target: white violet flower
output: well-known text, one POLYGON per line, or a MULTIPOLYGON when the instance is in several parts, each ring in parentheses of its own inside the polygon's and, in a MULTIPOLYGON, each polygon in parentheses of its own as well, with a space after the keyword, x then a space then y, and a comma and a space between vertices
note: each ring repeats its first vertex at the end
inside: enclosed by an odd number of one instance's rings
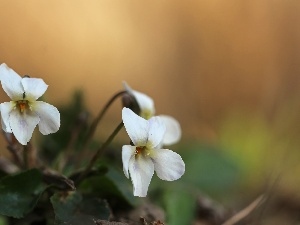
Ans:
POLYGON ((122 117, 125 128, 134 145, 135 146, 127 145, 122 146, 122 153, 123 169, 127 179, 130 175, 134 188, 134 196, 144 197, 147 195, 148 187, 155 170, 158 177, 163 180, 172 181, 179 179, 185 173, 185 165, 180 155, 168 149, 160 149, 159 147, 162 140, 163 140, 166 129, 164 122, 160 117, 153 117, 147 120, 135 114, 132 110, 124 107, 122 111, 122 117))
POLYGON ((4 63, 0 65, 0 79, 3 89, 12 100, 9 102, 5 102, 0 104, 1 117, 2 127, 5 132, 13 133, 16 138, 22 145, 26 145, 31 139, 34 128, 38 125, 41 133, 45 135, 58 131, 60 124, 60 114, 56 107, 42 101, 38 101, 36 100, 44 94, 48 86, 42 79, 37 78, 21 77, 4 63))
MULTIPOLYGON (((141 112, 140 111, 140 116, 147 120, 154 116, 155 115, 155 111, 154 102, 152 98, 145 94, 132 89, 126 82, 123 82, 124 87, 126 91, 132 95, 136 100, 140 108, 141 112)), ((181 128, 179 122, 174 118, 170 116, 166 115, 159 115, 159 116, 163 121, 166 127, 166 131, 161 144, 164 145, 171 145, 176 143, 180 140, 181 136, 181 128)))

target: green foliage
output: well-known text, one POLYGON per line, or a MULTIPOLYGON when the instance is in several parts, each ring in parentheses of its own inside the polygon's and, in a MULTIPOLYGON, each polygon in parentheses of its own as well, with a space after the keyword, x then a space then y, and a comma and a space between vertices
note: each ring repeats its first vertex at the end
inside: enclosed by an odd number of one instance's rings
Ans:
POLYGON ((222 194, 226 192, 231 188, 236 185, 239 177, 239 168, 234 161, 229 158, 222 150, 215 147, 211 145, 206 145, 198 143, 190 144, 182 148, 183 149, 180 153, 184 161, 185 161, 186 169, 185 173, 181 179, 180 182, 184 183, 190 186, 194 186, 203 191, 214 194, 222 194))
POLYGON ((196 204, 196 200, 195 196, 191 196, 193 195, 185 189, 183 190, 170 190, 172 189, 165 191, 164 202, 166 208, 167 218, 168 224, 176 225, 191 224, 194 215, 196 204))
POLYGON ((100 198, 104 198, 108 200, 112 207, 120 208, 124 208, 129 207, 135 204, 137 200, 133 197, 132 190, 132 186, 129 180, 124 176, 123 172, 119 171, 112 167, 109 167, 108 173, 104 175, 100 176, 94 176, 87 179, 81 184, 79 188, 82 192, 87 194, 91 194, 100 198))
POLYGON ((179 187, 202 191, 215 196, 225 194, 234 187, 235 187, 240 178, 240 167, 236 162, 226 155, 223 149, 213 145, 196 142, 180 145, 178 152, 185 163, 185 173, 179 180, 171 182, 165 182, 155 176, 154 176, 150 185, 150 192, 155 193, 171 186, 175 188, 175 189, 179 187))
POLYGON ((7 174, 3 171, 0 170, 0 178, 5 177, 7 174))
POLYGON ((8 224, 6 218, 5 218, 1 216, 0 217, 0 225, 7 225, 8 224))
POLYGON ((43 191, 42 176, 40 172, 36 169, 32 169, 18 174, 4 177, 0 181, 0 214, 17 218, 21 218, 28 213, 34 208, 38 201, 43 191))
POLYGON ((67 193, 58 193, 54 194, 51 198, 51 202, 54 209, 55 217, 55 224, 60 225, 83 225, 81 224, 88 225, 94 225, 93 220, 101 219, 106 220, 110 217, 110 211, 106 202, 102 200, 87 196, 83 196, 77 192, 69 192, 67 193))
POLYGON ((225 155, 223 150, 212 145, 199 143, 195 142, 180 146, 180 153, 185 163, 186 169, 185 173, 178 181, 170 182, 164 182, 164 187, 162 184, 162 180, 154 178, 154 183, 150 185, 153 198, 159 189, 163 200, 162 202, 166 210, 167 220, 168 224, 176 225, 187 224, 191 224, 196 208, 196 202, 197 196, 203 192, 215 197, 225 196, 229 194, 230 190, 236 186, 240 176, 240 169, 234 161, 226 155, 225 155))

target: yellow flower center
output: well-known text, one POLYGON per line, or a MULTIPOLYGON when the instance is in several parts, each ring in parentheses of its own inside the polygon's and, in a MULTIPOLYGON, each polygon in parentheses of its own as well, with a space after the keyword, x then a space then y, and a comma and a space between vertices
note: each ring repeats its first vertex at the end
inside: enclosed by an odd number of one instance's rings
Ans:
POLYGON ((20 100, 18 101, 17 102, 17 106, 22 114, 24 112, 29 108, 28 101, 26 100, 20 100))
POLYGON ((140 147, 136 147, 135 154, 136 157, 141 155, 145 156, 149 156, 151 151, 150 149, 149 149, 145 146, 138 146, 140 147))
POLYGON ((146 147, 136 147, 135 154, 136 155, 138 155, 142 153, 145 148, 146 147))

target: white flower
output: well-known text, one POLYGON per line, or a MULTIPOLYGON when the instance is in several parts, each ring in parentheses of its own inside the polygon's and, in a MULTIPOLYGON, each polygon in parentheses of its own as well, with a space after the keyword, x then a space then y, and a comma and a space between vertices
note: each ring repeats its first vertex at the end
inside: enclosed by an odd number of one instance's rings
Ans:
POLYGON ((122 117, 125 128, 134 145, 135 146, 127 145, 122 146, 122 151, 123 171, 128 179, 130 175, 134 188, 134 196, 144 197, 146 196, 151 179, 155 170, 159 178, 163 180, 171 181, 179 179, 185 173, 185 165, 180 155, 168 149, 159 149, 160 144, 163 139, 166 128, 160 117, 153 117, 148 120, 146 120, 136 114, 131 110, 127 108, 123 108, 122 113, 122 117))
MULTIPOLYGON (((155 111, 154 102, 152 98, 143 93, 134 90, 125 82, 123 82, 124 87, 127 92, 134 96, 140 108, 140 116, 147 120, 154 116, 155 115, 155 111)), ((180 140, 181 136, 181 128, 179 122, 174 118, 170 116, 166 115, 159 115, 163 121, 166 127, 166 131, 165 135, 161 144, 164 145, 171 145, 176 143, 180 140)))
POLYGON ((22 145, 26 145, 31 139, 33 131, 37 124, 38 124, 40 132, 45 135, 58 131, 60 124, 60 114, 56 107, 42 101, 37 101, 37 99, 43 95, 48 86, 42 79, 25 77, 23 78, 5 64, 4 63, 0 65, 0 80, 3 88, 12 101, 6 102, 0 104, 1 117, 2 127, 5 132, 13 133, 16 138, 22 145))

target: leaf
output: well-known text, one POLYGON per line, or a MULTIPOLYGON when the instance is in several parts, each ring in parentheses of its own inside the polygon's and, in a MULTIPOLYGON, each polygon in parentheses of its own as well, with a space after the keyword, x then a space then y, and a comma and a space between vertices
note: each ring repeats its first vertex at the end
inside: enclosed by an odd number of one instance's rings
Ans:
POLYGON ((166 209, 167 217, 168 224, 177 225, 188 224, 192 224, 192 219, 193 219, 196 206, 196 202, 195 197, 185 190, 181 190, 180 192, 177 190, 168 190, 167 192, 166 190, 164 197, 164 201, 166 209))
POLYGON ((6 218, 1 216, 0 217, 0 225, 8 225, 8 222, 6 218))
POLYGON ((129 179, 127 179, 122 170, 121 172, 112 167, 110 167, 108 172, 106 176, 113 182, 127 202, 131 204, 131 205, 135 205, 136 201, 136 199, 133 195, 133 188, 131 183, 129 179))
POLYGON ((239 169, 235 162, 214 146, 201 144, 200 143, 189 145, 184 147, 184 151, 180 152, 184 161, 185 161, 186 169, 185 173, 179 181, 187 185, 193 185, 197 187, 201 190, 211 193, 224 193, 234 186, 238 180, 239 174, 239 169))
POLYGON ((62 225, 94 225, 94 220, 103 219, 107 220, 110 215, 110 211, 106 202, 102 200, 95 198, 83 196, 77 192, 71 192, 67 193, 63 192, 64 193, 57 193, 53 195, 50 199, 54 209, 55 217, 55 224, 62 225))
POLYGON ((80 184, 79 189, 84 193, 90 194, 94 195, 98 197, 107 199, 110 204, 114 209, 114 207, 121 208, 127 208, 135 204, 136 200, 133 195, 132 187, 129 180, 125 176, 125 175, 117 170, 110 166, 108 171, 105 175, 99 176, 94 176, 86 179, 80 184))
POLYGON ((22 217, 33 209, 37 203, 41 194, 43 193, 42 176, 40 172, 36 169, 32 169, 15 175, 3 177, 0 181, 0 214, 3 215, 18 218, 22 217))

